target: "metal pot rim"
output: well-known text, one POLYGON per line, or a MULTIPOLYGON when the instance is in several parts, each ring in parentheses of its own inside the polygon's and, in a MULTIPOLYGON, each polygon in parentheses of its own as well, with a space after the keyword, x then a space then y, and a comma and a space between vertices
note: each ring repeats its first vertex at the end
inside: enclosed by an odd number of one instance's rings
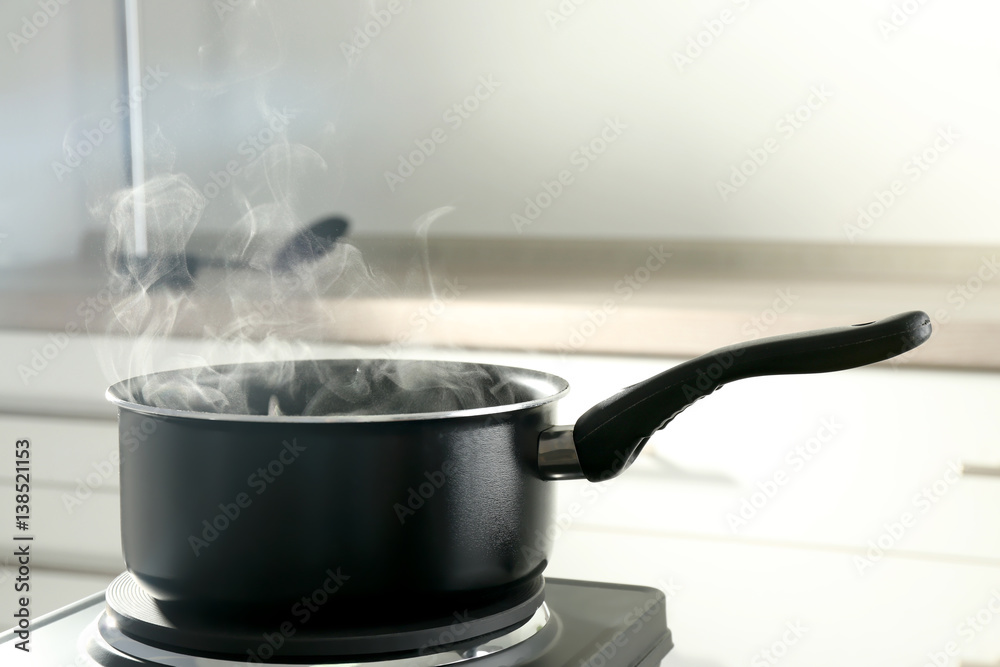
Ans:
MULTIPOLYGON (((356 424, 402 422, 413 422, 474 417, 512 413, 539 407, 557 401, 569 392, 569 383, 561 377, 541 371, 510 366, 469 362, 433 360, 406 360, 410 361, 500 369, 516 375, 521 379, 530 378, 536 387, 547 393, 534 399, 514 403, 458 410, 391 414, 349 414, 310 416, 296 415, 274 415, 222 413, 150 406, 125 398, 128 394, 124 389, 128 384, 161 374, 181 372, 193 369, 178 369, 158 372, 126 379, 113 384, 106 390, 105 398, 119 409, 152 416, 212 421, 270 423, 311 424, 356 424)), ((344 362, 383 361, 376 359, 331 359, 318 361, 344 362)), ((227 366, 249 366, 253 364, 231 364, 227 366)))

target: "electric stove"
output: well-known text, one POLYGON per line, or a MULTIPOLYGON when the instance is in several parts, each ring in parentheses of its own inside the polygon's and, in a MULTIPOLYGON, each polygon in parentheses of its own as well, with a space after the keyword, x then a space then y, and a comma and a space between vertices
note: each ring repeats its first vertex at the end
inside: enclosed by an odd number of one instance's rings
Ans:
MULTIPOLYGON (((556 666, 589 667, 656 667, 674 645, 666 621, 665 597, 655 588, 546 578, 541 591, 528 596, 529 618, 501 628, 510 610, 470 617, 465 609, 435 624, 413 627, 390 627, 359 633, 290 620, 282 624, 248 629, 213 628, 211 618, 179 622, 153 601, 124 573, 104 591, 38 619, 32 625, 30 663, 33 667, 135 667, 139 665, 166 665, 172 667, 224 667, 245 664, 291 665, 365 665, 369 667, 436 667, 461 664, 469 667, 556 666), (416 647, 397 651, 402 646, 416 647)), ((15 638, 12 630, 0 635, 0 665, 28 664, 27 654, 14 648, 15 638)))

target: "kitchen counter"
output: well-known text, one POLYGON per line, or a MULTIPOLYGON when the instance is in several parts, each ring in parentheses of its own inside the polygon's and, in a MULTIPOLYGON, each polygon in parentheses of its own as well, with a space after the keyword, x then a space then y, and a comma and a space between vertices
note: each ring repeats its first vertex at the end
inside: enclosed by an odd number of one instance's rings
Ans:
MULTIPOLYGON (((171 333, 178 336, 244 336, 254 340, 273 330, 304 340, 386 346, 390 354, 411 345, 466 348, 689 357, 738 340, 869 320, 918 308, 931 314, 936 329, 931 341, 896 364, 1000 370, 1000 280, 995 280, 997 254, 990 248, 942 248, 634 241, 588 241, 434 238, 425 246, 419 238, 352 237, 350 251, 339 254, 338 280, 315 291, 315 299, 277 291, 282 281, 251 271, 200 270, 193 288, 185 291, 171 333), (266 321, 277 305, 293 325, 272 326, 266 321), (245 326, 231 326, 242 315, 245 326)), ((0 329, 134 333, 115 324, 114 307, 101 291, 107 280, 99 254, 92 249, 75 261, 0 273, 0 329)), ((179 301, 164 289, 151 289, 149 294, 162 311, 179 301)))

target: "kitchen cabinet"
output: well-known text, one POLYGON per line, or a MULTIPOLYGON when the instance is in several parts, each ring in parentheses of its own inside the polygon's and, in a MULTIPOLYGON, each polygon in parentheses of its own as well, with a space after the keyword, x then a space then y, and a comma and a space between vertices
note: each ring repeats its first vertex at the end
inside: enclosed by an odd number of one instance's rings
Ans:
MULTIPOLYGON (((574 526, 558 539, 549 572, 554 576, 657 585, 668 593, 667 616, 677 646, 664 663, 665 667, 706 667, 780 665, 787 667, 842 667, 846 665, 925 665, 951 643, 957 644, 964 664, 995 664, 1000 658, 1000 604, 993 602, 1000 593, 1000 567, 946 562, 939 559, 890 556, 862 576, 854 569, 849 551, 754 544, 745 541, 671 538, 625 529, 614 532, 574 526), (966 620, 978 614, 984 622, 966 620)), ((957 659, 940 664, 958 665, 957 659)))
POLYGON ((595 527, 627 527, 671 534, 868 550, 871 543, 883 550, 968 558, 978 562, 1000 563, 1000 532, 990 528, 1000 524, 1000 477, 960 474, 960 464, 974 463, 988 467, 1000 464, 1000 446, 988 436, 1000 427, 1000 418, 990 406, 1000 403, 1000 375, 887 368, 862 369, 824 376, 761 378, 735 383, 689 409, 651 440, 634 471, 608 483, 598 502, 586 503, 582 483, 562 494, 562 512, 575 500, 588 507, 579 522, 595 527))
MULTIPOLYGON (((0 433, 30 438, 31 444, 31 532, 35 537, 32 547, 34 565, 49 568, 112 574, 123 569, 120 547, 118 488, 117 425, 111 420, 95 420, 0 416, 0 433)), ((0 472, 0 488, 5 500, 13 494, 12 470, 0 472)))

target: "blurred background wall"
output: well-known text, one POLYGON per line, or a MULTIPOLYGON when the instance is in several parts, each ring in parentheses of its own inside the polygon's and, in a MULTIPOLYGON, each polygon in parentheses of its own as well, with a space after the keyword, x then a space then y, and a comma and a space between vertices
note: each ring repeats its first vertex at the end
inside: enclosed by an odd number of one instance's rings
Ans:
MULTIPOLYGON (((435 224, 438 235, 797 241, 837 244, 998 244, 1000 117, 1000 42, 995 37, 1000 5, 984 2, 741 0, 658 2, 651 0, 571 0, 330 2, 319 0, 143 0, 140 4, 140 66, 148 76, 141 93, 147 174, 184 173, 208 197, 201 229, 222 229, 237 220, 260 187, 285 193, 302 220, 333 210, 350 216, 357 234, 411 234, 415 218, 449 204, 457 210, 435 224), (270 183, 252 168, 253 159, 276 141, 287 145, 290 159, 284 184, 270 183), (230 162, 240 174, 216 190, 230 162)), ((107 196, 127 183, 127 117, 116 113, 126 88, 121 7, 111 0, 5 0, 0 12, 5 44, 0 49, 0 165, 5 242, 0 243, 0 261, 8 265, 73 254, 84 232, 105 225, 107 196)))

